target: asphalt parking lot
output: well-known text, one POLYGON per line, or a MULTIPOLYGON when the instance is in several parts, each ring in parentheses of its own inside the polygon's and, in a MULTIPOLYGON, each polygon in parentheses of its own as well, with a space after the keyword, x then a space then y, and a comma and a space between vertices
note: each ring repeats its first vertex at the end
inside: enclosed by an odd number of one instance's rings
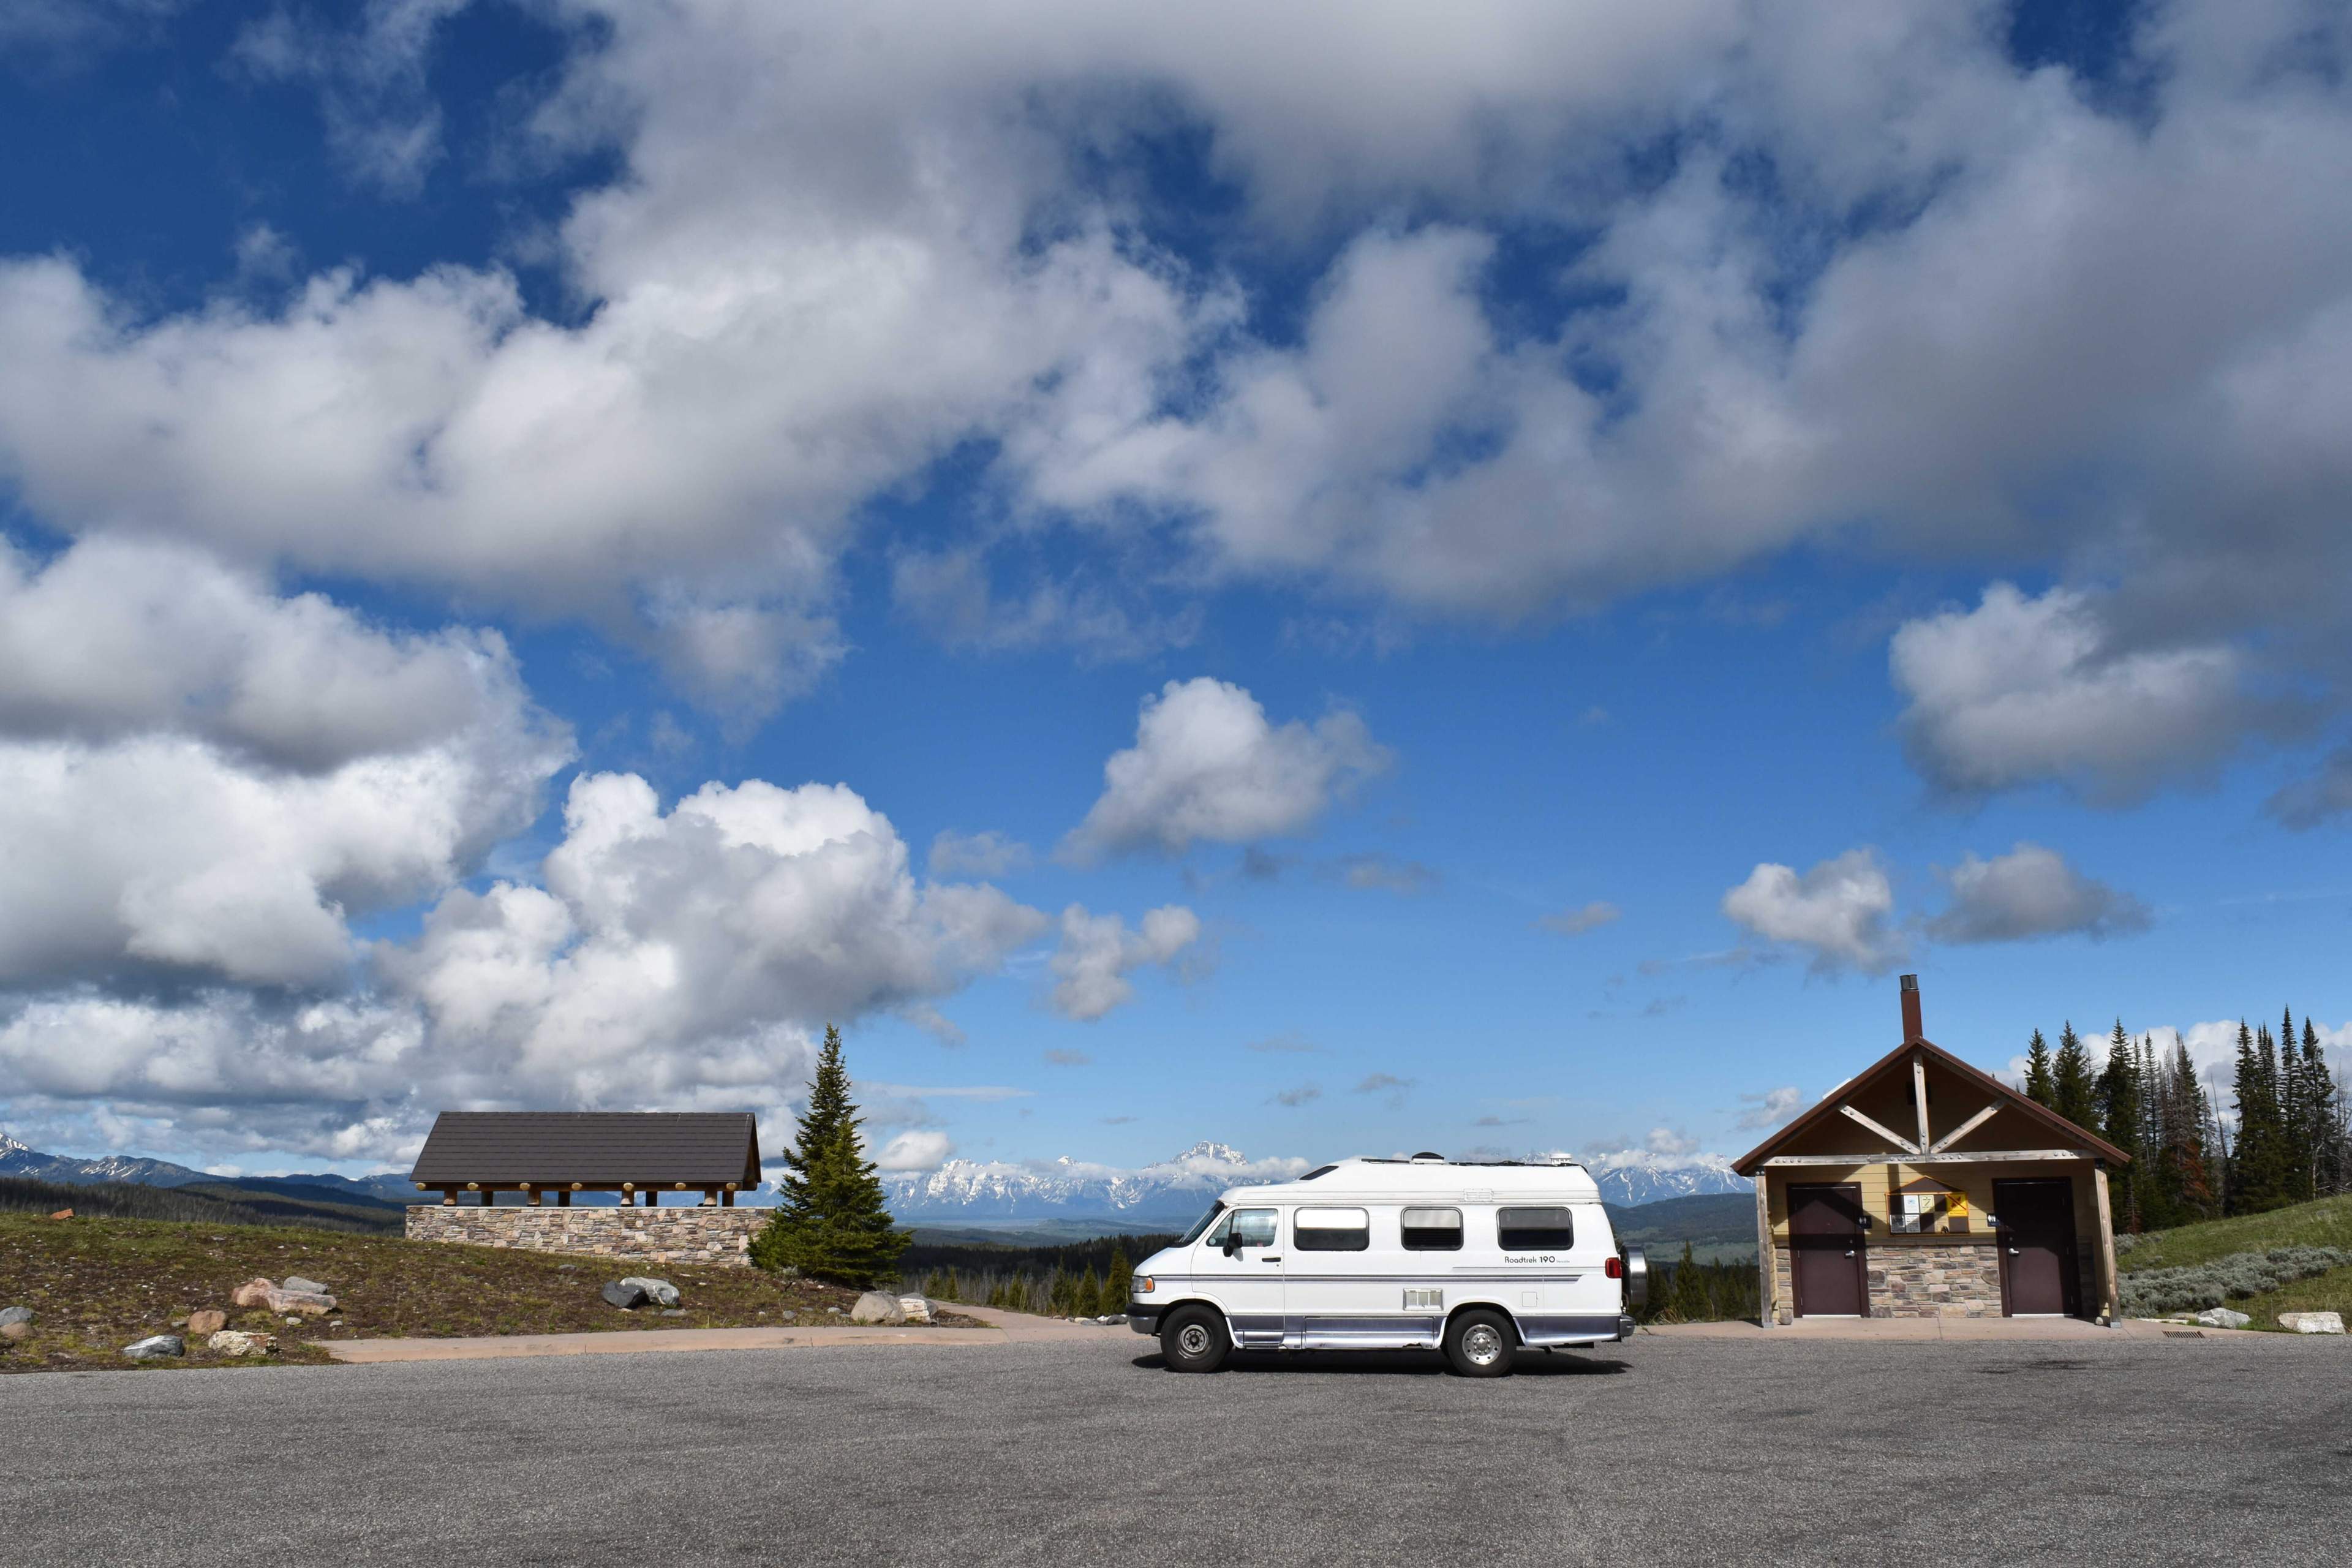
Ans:
POLYGON ((2344 1345, 2271 1338, 2084 1345, 1755 1343, 1643 1338, 1600 1354, 1547 1357, 1507 1381, 1461 1381, 1427 1356, 1268 1358, 1207 1378, 1161 1373, 1149 1341, 1108 1330, 1100 1344, 800 1350, 201 1373, 87 1373, 0 1378, 0 1420, 11 1461, 0 1475, 0 1535, 13 1562, 66 1564, 1455 1564, 2037 1562, 2342 1563, 2352 1533, 2352 1356, 2344 1345))

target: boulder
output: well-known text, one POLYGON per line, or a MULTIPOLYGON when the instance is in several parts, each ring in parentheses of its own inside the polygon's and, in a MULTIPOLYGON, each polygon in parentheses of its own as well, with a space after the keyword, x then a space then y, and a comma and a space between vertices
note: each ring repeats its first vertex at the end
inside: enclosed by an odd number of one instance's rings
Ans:
POLYGON ((634 1286, 643 1292, 645 1298, 664 1308, 679 1306, 680 1295, 675 1285, 665 1279, 649 1277, 630 1277, 619 1281, 625 1287, 634 1286))
POLYGON ((849 1313, 851 1321, 861 1324, 897 1324, 906 1321, 906 1314, 896 1298, 870 1290, 861 1295, 849 1313))
POLYGON ((329 1286, 300 1276, 290 1276, 281 1282, 281 1289, 289 1291, 296 1291, 321 1295, 331 1294, 329 1286))
POLYGON ((310 1291, 278 1288, 268 1291, 264 1300, 270 1310, 282 1314, 297 1314, 306 1317, 322 1316, 337 1309, 337 1300, 331 1295, 310 1291))
POLYGON ((179 1335, 159 1334, 134 1342, 123 1348, 121 1353, 130 1360, 143 1361, 180 1357, 185 1354, 184 1342, 179 1335))
POLYGON ((2296 1332, 2307 1334, 2345 1334, 2346 1329, 2341 1313, 2332 1310, 2278 1313, 2277 1321, 2282 1327, 2296 1332))
POLYGON ((0 1327, 31 1322, 35 1316, 31 1309, 19 1305, 0 1309, 0 1327))
POLYGON ((2242 1329, 2252 1321, 2251 1317, 2247 1314, 2221 1307, 2216 1307, 2196 1314, 2192 1321, 2203 1326, 2231 1329, 2242 1329))
POLYGON ((201 1310, 191 1314, 184 1325, 190 1337, 204 1338, 224 1330, 226 1322, 226 1313, 216 1310, 201 1310))
POLYGON ((265 1278, 255 1278, 237 1287, 231 1296, 232 1304, 238 1308, 253 1308, 266 1305, 268 1294, 277 1288, 274 1282, 265 1278))
POLYGON ((215 1353, 236 1357, 264 1357, 277 1352, 279 1343, 275 1336, 268 1333, 229 1330, 212 1332, 206 1340, 206 1348, 215 1353))
POLYGON ((633 1279, 608 1282, 602 1287, 602 1298, 614 1307, 625 1310, 632 1310, 645 1303, 648 1298, 639 1282, 633 1279))
POLYGON ((12 1343, 20 1342, 29 1338, 31 1333, 31 1324, 26 1321, 16 1321, 0 1325, 0 1341, 12 1343))
POLYGON ((932 1321, 930 1309, 926 1299, 919 1295, 908 1295, 897 1299, 905 1321, 911 1323, 929 1323, 932 1321))

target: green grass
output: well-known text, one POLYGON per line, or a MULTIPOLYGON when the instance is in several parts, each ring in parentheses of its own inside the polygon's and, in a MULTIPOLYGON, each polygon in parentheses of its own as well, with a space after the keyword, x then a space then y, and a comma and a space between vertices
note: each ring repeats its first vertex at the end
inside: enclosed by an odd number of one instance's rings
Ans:
MULTIPOLYGON (((125 1368, 121 1346, 154 1333, 179 1331, 173 1321, 203 1308, 227 1311, 230 1327, 263 1330, 279 1338, 282 1362, 323 1362, 326 1343, 362 1338, 455 1336, 780 1325, 789 1310, 803 1326, 843 1322, 825 1309, 850 1310, 858 1292, 810 1280, 783 1280, 757 1269, 559 1256, 317 1229, 97 1217, 58 1221, 26 1214, 0 1213, 0 1306, 24 1305, 37 1313, 29 1340, 0 1343, 0 1372, 125 1368), (264 1311, 232 1310, 228 1297, 239 1284, 257 1276, 280 1281, 292 1273, 320 1280, 339 1298, 336 1314, 290 1324, 264 1311), (630 1274, 655 1274, 678 1285, 687 1316, 614 1310, 598 1295, 604 1282, 630 1274)), ((254 1364, 209 1356, 193 1341, 186 1360, 144 1363, 149 1367, 254 1364)))
POLYGON ((2279 1313, 2298 1311, 2334 1310, 2344 1316, 2347 1324, 2352 1324, 2352 1267, 2347 1267, 2295 1282, 2271 1292, 2229 1301, 2231 1309, 2245 1312, 2254 1321, 2248 1327, 2284 1331, 2276 1321, 2279 1313))
POLYGON ((2148 1234, 2117 1258, 2119 1270, 2127 1273, 2203 1263, 2236 1253, 2259 1252, 2290 1246, 2319 1246, 2352 1248, 2352 1194, 2252 1215, 2206 1222, 2148 1234))

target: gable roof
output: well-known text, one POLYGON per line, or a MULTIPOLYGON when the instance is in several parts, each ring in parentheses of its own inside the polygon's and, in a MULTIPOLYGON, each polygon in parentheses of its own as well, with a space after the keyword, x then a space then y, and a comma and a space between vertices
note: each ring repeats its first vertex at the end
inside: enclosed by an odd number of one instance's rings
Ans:
POLYGON ((682 1183, 689 1187, 718 1186, 732 1181, 747 1190, 760 1183, 756 1118, 749 1112, 509 1112, 445 1111, 439 1114, 412 1172, 411 1181, 425 1187, 460 1185, 467 1182, 615 1184, 626 1181, 645 1185, 682 1183))
MULTIPOLYGON (((1832 1090, 1820 1102, 1732 1163, 1734 1172, 1752 1178, 1763 1162, 1807 1131, 1824 1124, 1872 1079, 1907 1062, 1914 1052, 1988 1093, 1996 1104, 2017 1110, 2061 1137, 2063 1146, 2085 1148, 2100 1158, 2117 1164, 2129 1163, 2129 1154, 1923 1037, 1904 1043, 1832 1090)), ((1887 1157, 1899 1161, 1899 1152, 1887 1157)))

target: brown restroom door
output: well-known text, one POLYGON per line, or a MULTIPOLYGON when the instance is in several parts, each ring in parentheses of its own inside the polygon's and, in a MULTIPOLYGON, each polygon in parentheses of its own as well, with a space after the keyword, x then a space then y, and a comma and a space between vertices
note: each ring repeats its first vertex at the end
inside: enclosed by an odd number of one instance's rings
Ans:
POLYGON ((1850 1184, 1792 1184, 1789 1189, 1794 1306, 1797 1316, 1867 1316, 1866 1263, 1860 1187, 1850 1184))
POLYGON ((2005 1316, 2074 1315, 2079 1311, 2073 1185, 2069 1179, 1996 1180, 1992 1185, 2000 1255, 2005 1316))

